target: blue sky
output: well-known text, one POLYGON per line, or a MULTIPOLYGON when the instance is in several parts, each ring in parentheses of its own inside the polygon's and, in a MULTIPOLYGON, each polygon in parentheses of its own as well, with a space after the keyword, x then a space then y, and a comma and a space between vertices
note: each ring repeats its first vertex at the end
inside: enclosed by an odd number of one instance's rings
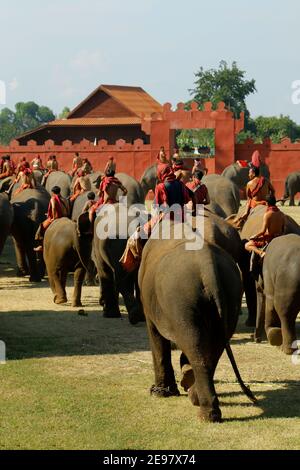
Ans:
POLYGON ((58 113, 66 105, 72 108, 100 84, 140 85, 162 103, 168 101, 174 104, 189 98, 188 89, 193 86, 194 74, 201 65, 205 68, 216 67, 222 59, 231 62, 235 60, 246 73, 247 78, 255 78, 258 92, 249 98, 247 103, 252 115, 271 115, 288 114, 300 124, 300 105, 293 104, 291 98, 293 80, 300 80, 299 54, 300 42, 300 2, 296 0, 225 0, 206 1, 198 0, 68 0, 2 0, 0 4, 0 79, 7 84, 7 106, 12 108, 16 102, 32 100, 48 106, 58 113))

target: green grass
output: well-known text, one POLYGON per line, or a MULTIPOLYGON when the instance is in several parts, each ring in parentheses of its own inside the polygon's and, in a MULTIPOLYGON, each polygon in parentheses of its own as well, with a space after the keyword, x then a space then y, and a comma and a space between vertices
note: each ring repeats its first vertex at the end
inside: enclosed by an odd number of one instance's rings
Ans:
MULTIPOLYGON (((104 319, 98 305, 98 287, 84 287, 83 299, 88 317, 81 317, 71 305, 57 306, 53 304, 50 290, 46 281, 36 287, 27 280, 14 277, 11 243, 8 243, 0 262, 0 338, 6 342, 8 362, 0 367, 1 396, 0 405, 0 449, 256 449, 300 449, 300 365, 292 365, 291 358, 266 343, 254 344, 250 339, 251 330, 244 327, 245 313, 240 318, 237 332, 232 341, 233 350, 242 375, 260 401, 257 406, 252 405, 240 390, 226 355, 222 357, 216 373, 216 385, 224 420, 224 424, 206 424, 197 419, 197 408, 192 406, 185 392, 181 388, 181 396, 167 399, 150 397, 149 389, 153 381, 152 361, 145 325, 131 327, 122 306, 123 318, 114 320, 104 319)), ((180 380, 179 351, 173 351, 173 362, 177 379, 180 380)), ((298 218, 300 208, 284 209, 298 218)), ((72 289, 68 287, 69 298, 72 289)))

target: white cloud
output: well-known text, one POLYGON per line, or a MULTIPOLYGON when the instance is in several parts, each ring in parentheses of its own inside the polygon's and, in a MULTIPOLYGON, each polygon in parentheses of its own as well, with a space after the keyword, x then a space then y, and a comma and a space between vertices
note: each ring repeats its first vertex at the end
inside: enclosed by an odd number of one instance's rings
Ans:
POLYGON ((9 83, 8 86, 11 91, 15 91, 19 86, 19 82, 18 82, 17 78, 14 77, 9 83))

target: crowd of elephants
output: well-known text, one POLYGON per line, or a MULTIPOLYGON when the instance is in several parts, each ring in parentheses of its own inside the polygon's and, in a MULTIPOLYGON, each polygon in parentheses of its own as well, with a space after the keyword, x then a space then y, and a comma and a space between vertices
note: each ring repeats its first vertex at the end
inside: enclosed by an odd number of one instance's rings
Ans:
MULTIPOLYGON (((270 344, 280 346, 287 355, 293 353, 296 336, 296 318, 300 309, 300 226, 291 218, 286 215, 285 234, 272 241, 267 249, 261 273, 255 278, 250 271, 250 255, 244 248, 245 241, 261 229, 265 206, 257 207, 250 215, 240 233, 230 223, 230 216, 240 211, 240 190, 247 182, 246 170, 234 164, 227 168, 222 175, 208 175, 204 179, 210 195, 210 205, 204 209, 204 240, 202 249, 190 252, 185 249, 185 239, 176 239, 172 234, 169 240, 150 238, 145 245, 139 270, 129 273, 124 271, 119 261, 128 241, 121 237, 101 239, 95 235, 102 216, 97 217, 92 235, 88 215, 81 213, 88 196, 82 193, 76 200, 69 218, 62 218, 53 222, 45 234, 43 255, 38 256, 34 249, 34 237, 40 223, 45 219, 50 197, 49 191, 54 184, 60 186, 64 198, 70 195, 72 184, 70 176, 62 171, 50 173, 45 187, 38 184, 36 189, 27 189, 17 194, 13 191, 10 200, 4 191, 8 183, 2 184, 0 195, 0 255, 8 234, 12 235, 15 247, 18 275, 29 275, 32 282, 40 282, 46 270, 56 305, 67 303, 66 280, 69 272, 74 272, 73 306, 81 306, 81 294, 85 276, 93 283, 96 272, 100 288, 99 302, 103 309, 103 315, 108 318, 120 317, 119 294, 123 296, 130 323, 146 321, 154 363, 155 382, 151 389, 151 394, 165 397, 179 394, 171 361, 171 341, 182 351, 180 364, 187 367, 188 373, 182 382, 193 404, 199 406, 199 416, 206 421, 221 422, 221 413, 213 379, 215 370, 222 353, 226 349, 239 381, 244 389, 229 344, 236 327, 241 308, 242 293, 245 293, 248 310, 247 326, 255 328, 254 337, 258 343, 266 336, 270 344)), ((144 204, 146 193, 156 185, 156 167, 152 166, 147 169, 139 182, 130 176, 121 173, 116 175, 128 190, 127 205, 144 204)), ((92 186, 95 191, 99 188, 101 172, 90 174, 92 186)), ((115 204, 116 211, 120 210, 120 204, 115 204)), ((290 184, 289 195, 294 193, 290 184)), ((121 229, 117 226, 117 236, 121 229)))

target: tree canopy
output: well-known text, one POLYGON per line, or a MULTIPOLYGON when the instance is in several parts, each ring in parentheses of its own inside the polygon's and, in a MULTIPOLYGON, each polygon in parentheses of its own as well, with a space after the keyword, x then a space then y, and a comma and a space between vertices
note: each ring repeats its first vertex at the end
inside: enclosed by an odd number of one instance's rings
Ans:
POLYGON ((29 131, 43 124, 56 119, 54 114, 47 106, 40 106, 34 102, 30 101, 31 102, 20 102, 15 105, 15 111, 13 111, 8 108, 3 108, 0 114, 0 142, 2 145, 6 145, 12 140, 22 133, 29 131))
POLYGON ((206 101, 211 101, 215 108, 218 102, 223 101, 228 109, 233 112, 235 117, 238 118, 241 112, 245 112, 246 120, 249 114, 246 104, 246 97, 255 92, 256 92, 255 79, 245 80, 245 72, 239 69, 235 61, 230 67, 226 61, 221 61, 218 68, 205 70, 202 66, 195 75, 196 79, 194 83, 195 88, 189 90, 193 101, 197 102, 201 108, 206 101))

